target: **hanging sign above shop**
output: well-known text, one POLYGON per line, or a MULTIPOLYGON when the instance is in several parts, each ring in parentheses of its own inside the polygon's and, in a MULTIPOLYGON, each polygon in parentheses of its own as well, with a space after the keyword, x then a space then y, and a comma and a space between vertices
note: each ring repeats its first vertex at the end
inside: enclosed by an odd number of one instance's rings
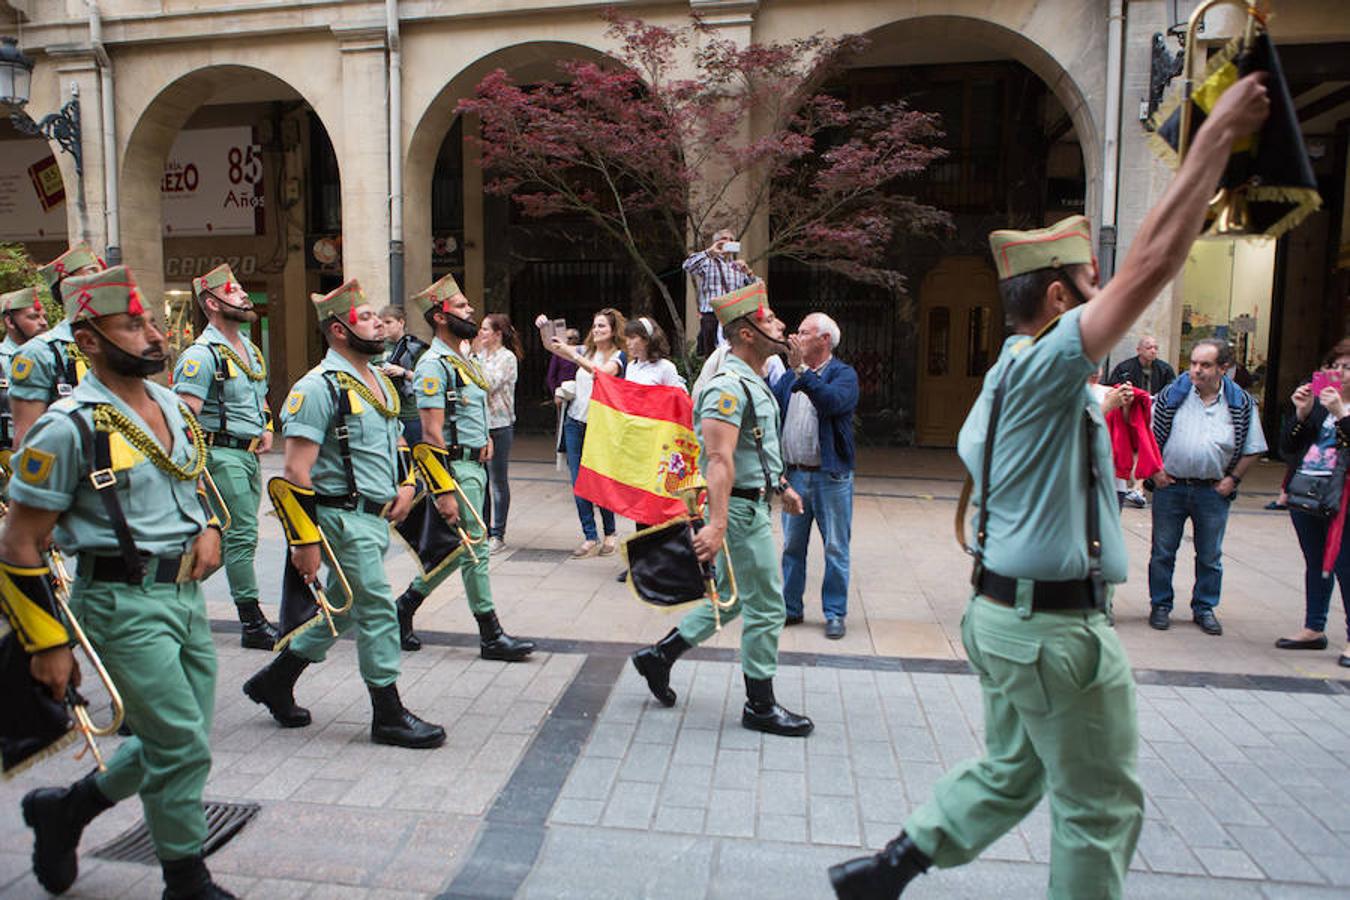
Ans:
POLYGON ((66 240, 67 230, 64 186, 58 165, 49 144, 43 139, 0 141, 0 240, 34 241, 39 240, 66 240))
POLYGON ((161 187, 164 236, 258 235, 264 232, 264 185, 261 147, 254 143, 251 126, 185 130, 180 132, 166 161, 161 187))

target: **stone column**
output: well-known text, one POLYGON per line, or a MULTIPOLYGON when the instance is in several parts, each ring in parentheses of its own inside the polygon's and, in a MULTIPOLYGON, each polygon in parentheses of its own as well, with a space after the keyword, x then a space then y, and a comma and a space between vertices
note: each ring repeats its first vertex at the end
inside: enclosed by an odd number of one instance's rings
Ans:
POLYGON ((341 52, 343 118, 332 138, 340 169, 342 208, 342 253, 344 278, 359 278, 371 305, 378 309, 389 303, 389 217, 387 83, 385 31, 383 24, 361 26, 332 26, 341 52))
MULTIPOLYGON (((479 117, 475 114, 463 117, 463 249, 465 266, 463 290, 484 314, 487 310, 487 298, 483 294, 485 283, 485 233, 483 185, 484 178, 480 152, 474 139, 480 135, 481 125, 479 117)), ((492 298, 494 311, 499 309, 503 297, 492 298)))

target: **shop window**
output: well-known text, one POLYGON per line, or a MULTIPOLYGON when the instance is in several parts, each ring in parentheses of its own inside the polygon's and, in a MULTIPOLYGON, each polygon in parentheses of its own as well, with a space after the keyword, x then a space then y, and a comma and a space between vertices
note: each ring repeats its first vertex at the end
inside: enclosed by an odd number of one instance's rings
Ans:
POLYGON ((982 377, 989 367, 992 317, 992 311, 987 307, 981 306, 970 309, 969 323, 967 331, 966 375, 972 377, 982 377))
POLYGON ((927 366, 927 374, 931 376, 946 376, 949 370, 950 322, 951 313, 949 307, 939 306, 929 310, 928 319, 928 345, 926 350, 927 366))

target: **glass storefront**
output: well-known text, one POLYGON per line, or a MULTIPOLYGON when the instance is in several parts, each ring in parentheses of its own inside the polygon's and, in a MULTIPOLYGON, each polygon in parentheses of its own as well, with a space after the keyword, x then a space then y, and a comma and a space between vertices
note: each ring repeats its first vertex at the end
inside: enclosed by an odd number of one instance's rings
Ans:
POLYGON ((1176 357, 1171 361, 1180 373, 1188 367, 1192 346, 1202 338, 1224 339, 1233 347, 1236 364, 1229 375, 1258 400, 1263 397, 1269 367, 1271 314, 1276 244, 1274 240, 1239 238, 1235 239, 1201 239, 1192 246, 1182 277, 1182 314, 1181 343, 1176 357))

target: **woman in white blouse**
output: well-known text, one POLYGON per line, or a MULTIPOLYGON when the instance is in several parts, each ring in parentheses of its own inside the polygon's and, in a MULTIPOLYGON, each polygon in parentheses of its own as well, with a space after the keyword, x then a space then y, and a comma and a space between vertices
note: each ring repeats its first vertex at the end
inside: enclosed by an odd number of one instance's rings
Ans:
POLYGON ((627 322, 623 332, 624 336, 627 362, 625 376, 627 380, 642 384, 676 386, 687 391, 686 384, 669 358, 670 350, 669 342, 662 328, 650 318, 643 316, 627 322))
MULTIPOLYGON (((566 411, 563 429, 563 442, 573 486, 578 478, 586 429, 586 421, 596 371, 611 375, 620 374, 622 362, 616 339, 624 332, 625 320, 621 313, 611 308, 604 308, 595 315, 583 347, 570 346, 555 336, 547 346, 551 352, 578 365, 575 381, 575 394, 566 411)), ((582 528, 584 540, 572 554, 573 558, 584 558, 596 555, 611 556, 617 549, 615 516, 612 511, 600 507, 604 541, 599 543, 594 518, 595 503, 573 494, 582 528)))
POLYGON ((484 516, 489 520, 489 549, 492 554, 504 548, 504 534, 510 506, 509 463, 515 418, 514 405, 519 360, 523 357, 523 346, 507 314, 493 313, 484 317, 479 334, 482 364, 488 385, 488 426, 493 445, 493 456, 488 464, 489 486, 488 509, 484 516))

